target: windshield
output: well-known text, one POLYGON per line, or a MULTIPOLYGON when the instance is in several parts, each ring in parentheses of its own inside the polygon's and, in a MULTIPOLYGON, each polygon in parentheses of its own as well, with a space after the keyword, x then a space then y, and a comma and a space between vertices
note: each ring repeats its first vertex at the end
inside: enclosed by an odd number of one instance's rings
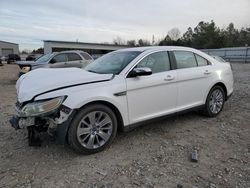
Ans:
POLYGON ((38 63, 44 63, 49 62, 47 61, 51 58, 52 54, 48 54, 44 55, 38 58, 35 62, 38 63))
POLYGON ((118 74, 133 60, 142 52, 136 51, 119 51, 117 52, 113 52, 105 55, 99 58, 85 67, 85 70, 96 73, 103 74, 118 74))

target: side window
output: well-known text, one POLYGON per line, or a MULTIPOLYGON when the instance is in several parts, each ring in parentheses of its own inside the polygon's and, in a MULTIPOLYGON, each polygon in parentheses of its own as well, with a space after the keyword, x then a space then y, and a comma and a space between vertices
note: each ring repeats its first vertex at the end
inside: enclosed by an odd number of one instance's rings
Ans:
POLYGON ((79 53, 84 57, 85 60, 92 60, 92 57, 88 54, 83 52, 79 53))
POLYGON ((151 68, 153 74, 154 73, 162 72, 170 70, 170 62, 168 54, 168 52, 157 52, 152 54, 151 54, 146 57, 138 63, 136 67, 147 67, 151 68))
POLYGON ((75 53, 67 53, 68 59, 68 61, 78 61, 83 59, 77 54, 75 53))
POLYGON ((208 61, 204 58, 196 54, 195 55, 196 59, 198 64, 198 66, 205 66, 209 65, 208 61))
POLYGON ((175 58, 176 60, 178 70, 179 69, 186 68, 197 67, 197 63, 194 55, 192 52, 182 51, 174 51, 175 58))
POLYGON ((67 60, 67 58, 65 54, 58 54, 60 55, 56 55, 53 59, 53 63, 66 62, 67 60))

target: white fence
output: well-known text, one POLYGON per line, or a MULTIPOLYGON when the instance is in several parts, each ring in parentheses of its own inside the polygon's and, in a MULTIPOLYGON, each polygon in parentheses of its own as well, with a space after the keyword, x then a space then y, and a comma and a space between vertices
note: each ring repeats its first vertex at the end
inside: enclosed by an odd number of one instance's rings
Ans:
POLYGON ((232 47, 234 48, 229 48, 211 49, 204 49, 200 50, 210 55, 212 55, 219 56, 223 58, 229 62, 235 62, 246 63, 250 63, 250 47, 232 47))

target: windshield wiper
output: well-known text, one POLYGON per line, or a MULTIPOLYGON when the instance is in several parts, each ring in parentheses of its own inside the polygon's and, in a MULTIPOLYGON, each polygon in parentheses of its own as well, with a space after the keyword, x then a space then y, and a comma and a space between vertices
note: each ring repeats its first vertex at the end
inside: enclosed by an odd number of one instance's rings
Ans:
POLYGON ((100 74, 98 72, 91 70, 86 70, 89 72, 100 74))

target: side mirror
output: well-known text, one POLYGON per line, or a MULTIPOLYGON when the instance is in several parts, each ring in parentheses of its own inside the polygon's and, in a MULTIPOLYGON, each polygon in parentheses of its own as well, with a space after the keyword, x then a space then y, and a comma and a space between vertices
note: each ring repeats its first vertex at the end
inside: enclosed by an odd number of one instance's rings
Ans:
POLYGON ((52 64, 56 63, 56 60, 53 58, 52 58, 49 63, 52 64))
POLYGON ((151 75, 152 74, 152 70, 150 68, 146 67, 141 67, 139 68, 135 68, 129 73, 129 77, 131 77, 144 76, 151 75))

